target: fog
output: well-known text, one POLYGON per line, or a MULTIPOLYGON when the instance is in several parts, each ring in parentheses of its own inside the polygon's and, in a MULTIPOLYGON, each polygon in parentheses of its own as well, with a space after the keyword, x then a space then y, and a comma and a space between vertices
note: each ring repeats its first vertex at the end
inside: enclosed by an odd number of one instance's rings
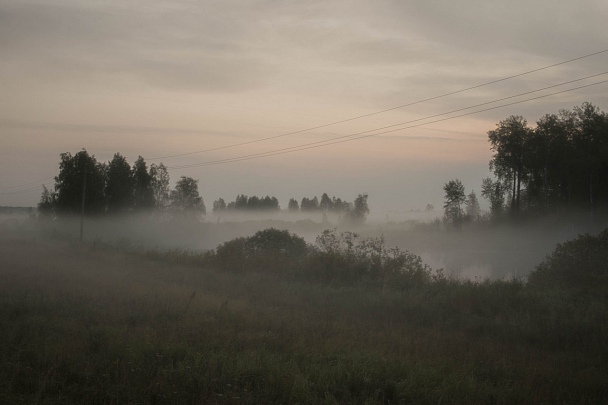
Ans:
MULTIPOLYGON (((412 212, 401 221, 386 221, 370 218, 365 225, 354 227, 344 223, 340 217, 334 215, 291 213, 283 211, 272 214, 224 213, 217 215, 212 213, 198 218, 190 217, 164 217, 153 214, 127 215, 120 217, 84 218, 84 239, 89 242, 103 242, 123 248, 136 247, 159 250, 180 249, 200 252, 215 248, 220 244, 240 236, 250 236, 260 230, 269 228, 286 229, 302 237, 309 243, 314 243, 316 237, 326 229, 355 232, 363 237, 382 237, 387 247, 396 247, 421 256, 424 262, 434 269, 442 268, 445 273, 460 278, 473 280, 523 278, 550 253, 555 249, 556 244, 572 239, 582 233, 596 234, 608 225, 605 217, 590 218, 588 213, 570 216, 568 220, 556 217, 513 224, 493 224, 483 223, 465 225, 461 230, 450 230, 444 228, 437 211, 412 212)), ((33 237, 50 237, 55 239, 78 240, 80 229, 80 218, 76 217, 51 220, 36 217, 26 212, 4 214, 0 219, 1 232, 10 234, 23 233, 33 237)))

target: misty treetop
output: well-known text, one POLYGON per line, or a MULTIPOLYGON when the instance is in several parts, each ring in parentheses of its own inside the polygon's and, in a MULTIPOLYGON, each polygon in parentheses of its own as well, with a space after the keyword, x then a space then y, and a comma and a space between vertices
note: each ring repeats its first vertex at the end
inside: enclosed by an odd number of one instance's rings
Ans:
POLYGON ((109 163, 99 163, 94 155, 90 155, 85 149, 73 155, 68 152, 60 154, 59 174, 55 178, 54 190, 48 190, 45 186, 38 207, 42 215, 54 215, 79 214, 83 208, 86 215, 112 214, 152 210, 204 214, 205 210, 204 202, 198 191, 198 180, 183 176, 176 184, 175 190, 170 190, 169 183, 170 178, 166 167, 163 163, 151 165, 149 170, 143 157, 139 156, 132 167, 120 153, 116 153, 109 163))

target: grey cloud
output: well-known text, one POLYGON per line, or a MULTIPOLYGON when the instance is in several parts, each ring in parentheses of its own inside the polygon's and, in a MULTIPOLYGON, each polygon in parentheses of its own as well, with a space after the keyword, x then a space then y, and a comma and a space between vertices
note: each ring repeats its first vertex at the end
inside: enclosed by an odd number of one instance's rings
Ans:
POLYGON ((564 52, 576 50, 581 53, 590 52, 604 46, 608 37, 604 28, 606 12, 608 8, 603 0, 583 0, 575 2, 557 2, 550 0, 523 0, 507 1, 465 0, 456 2, 452 1, 428 1, 418 0, 405 2, 394 0, 389 9, 391 13, 383 13, 381 21, 398 30, 410 30, 420 33, 439 42, 455 46, 459 51, 488 52, 500 53, 510 50, 525 51, 532 54, 539 54, 563 56, 564 52))
POLYGON ((237 14, 234 19, 226 15, 231 10, 213 10, 209 14, 199 8, 189 12, 168 10, 107 8, 90 6, 3 4, 0 8, 0 21, 5 22, 0 29, 0 52, 10 59, 5 65, 12 67, 11 74, 17 76, 24 70, 35 73, 39 80, 81 81, 93 78, 104 80, 111 86, 113 77, 122 76, 133 77, 165 89, 211 91, 235 91, 263 86, 273 71, 272 66, 261 59, 248 45, 248 23, 237 14))

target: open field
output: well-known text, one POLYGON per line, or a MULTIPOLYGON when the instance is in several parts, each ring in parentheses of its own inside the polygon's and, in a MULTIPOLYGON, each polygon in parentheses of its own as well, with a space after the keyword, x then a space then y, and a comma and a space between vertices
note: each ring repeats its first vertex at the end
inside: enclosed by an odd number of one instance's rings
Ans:
POLYGON ((270 275, 221 272, 76 244, 7 237, 0 239, 0 403, 51 404, 78 403, 103 404, 219 404, 416 403, 485 403, 506 404, 605 403, 608 399, 608 300, 605 295, 592 297, 580 291, 534 290, 519 281, 478 283, 447 281, 401 292, 355 287, 343 288, 292 281, 270 275))

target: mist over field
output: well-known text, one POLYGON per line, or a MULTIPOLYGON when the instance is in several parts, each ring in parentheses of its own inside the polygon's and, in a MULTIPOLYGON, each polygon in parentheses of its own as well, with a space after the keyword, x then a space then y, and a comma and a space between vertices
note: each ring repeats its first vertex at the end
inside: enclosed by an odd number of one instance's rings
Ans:
POLYGON ((608 404, 608 18, 607 0, 546 1, 203 0, 0 0, 0 404, 291 405, 608 404))
MULTIPOLYGON (((269 228, 284 229, 302 237, 311 245, 324 230, 351 231, 365 237, 382 237, 387 246, 400 248, 421 256, 424 262, 434 269, 442 268, 447 274, 460 278, 474 280, 512 278, 525 278, 557 245, 586 233, 595 235, 608 226, 607 218, 597 215, 591 219, 586 212, 571 216, 567 222, 558 217, 541 218, 530 223, 517 225, 511 224, 478 226, 457 231, 446 231, 438 220, 439 212, 411 212, 406 220, 399 222, 384 222, 371 219, 361 226, 342 224, 338 216, 306 213, 253 213, 239 212, 204 215, 200 221, 187 218, 160 218, 153 214, 132 214, 116 218, 87 218, 84 222, 85 240, 89 242, 97 241, 119 246, 162 250, 181 249, 196 252, 202 252, 214 249, 219 245, 236 238, 251 236, 257 232, 269 228)), ((78 239, 80 228, 80 218, 75 216, 57 221, 31 218, 26 214, 0 215, 0 228, 27 229, 31 232, 41 232, 45 235, 73 239, 78 239)))

